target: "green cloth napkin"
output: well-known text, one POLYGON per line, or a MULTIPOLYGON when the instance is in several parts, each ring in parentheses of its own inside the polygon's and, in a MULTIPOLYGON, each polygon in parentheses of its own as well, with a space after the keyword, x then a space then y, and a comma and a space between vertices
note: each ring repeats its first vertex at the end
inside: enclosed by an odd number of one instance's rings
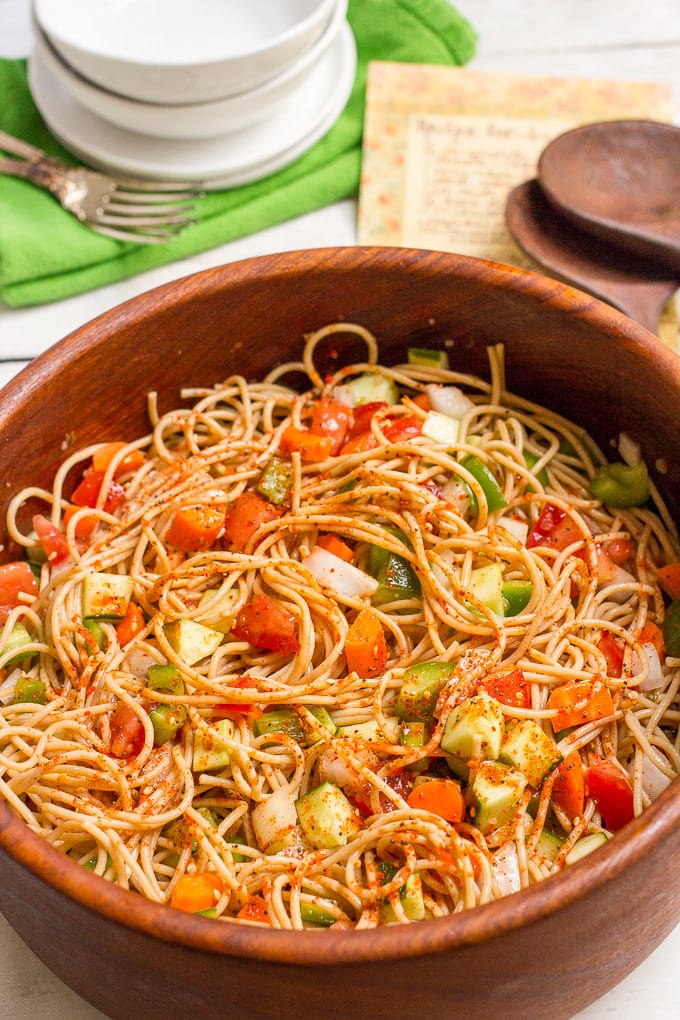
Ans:
MULTIPOLYGON (((468 23, 444 0, 350 0, 348 16, 358 48, 358 68, 353 91, 345 110, 325 137, 292 165, 256 183, 205 195, 199 201, 198 222, 168 244, 149 246, 120 242, 94 233, 61 208, 50 195, 21 180, 0 176, 0 297, 9 306, 23 306, 61 299, 195 254, 351 196, 358 191, 367 64, 371 59, 436 64, 463 64, 473 55, 476 35, 468 23)), ((31 99, 24 60, 0 60, 0 127, 11 134, 24 139, 53 154, 76 163, 51 136, 31 99)))

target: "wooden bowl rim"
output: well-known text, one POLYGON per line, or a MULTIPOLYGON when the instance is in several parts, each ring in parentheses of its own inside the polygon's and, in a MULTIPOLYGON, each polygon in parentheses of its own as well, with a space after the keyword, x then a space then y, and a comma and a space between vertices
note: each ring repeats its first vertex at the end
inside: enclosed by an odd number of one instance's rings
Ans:
MULTIPOLYGON (((531 924, 594 893, 645 856, 680 824, 680 783, 676 780, 649 808, 596 853, 558 875, 507 898, 444 918, 360 932, 286 931, 225 923, 187 914, 151 902, 107 882, 60 853, 22 821, 3 800, 0 804, 0 849, 47 885, 89 910, 121 926, 196 950, 241 959, 255 959, 291 965, 338 965, 376 962, 446 952, 486 942, 531 924)), ((399 269, 410 266, 419 272, 473 278, 483 274, 487 286, 525 295, 530 301, 582 319, 601 334, 638 349, 641 357, 652 361, 680 387, 680 359, 661 344, 653 334, 608 305, 568 285, 503 264, 458 255, 399 248, 357 247, 294 251, 248 259, 192 274, 151 290, 117 306, 75 330, 38 357, 4 388, 0 421, 21 410, 21 403, 65 360, 79 357, 94 344, 105 343, 123 322, 147 320, 157 310, 179 305, 198 293, 210 293, 229 284, 305 271, 355 269, 364 258, 377 267, 399 269)))

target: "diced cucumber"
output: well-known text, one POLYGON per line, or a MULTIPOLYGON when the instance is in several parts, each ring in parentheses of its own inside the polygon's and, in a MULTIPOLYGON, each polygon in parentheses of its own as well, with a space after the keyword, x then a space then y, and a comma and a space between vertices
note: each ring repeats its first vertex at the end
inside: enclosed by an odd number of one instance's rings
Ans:
POLYGON ((233 740, 235 731, 234 723, 229 719, 222 719, 210 727, 211 733, 206 733, 202 730, 198 730, 194 736, 193 759, 192 769, 197 772, 215 771, 227 767, 230 762, 230 750, 223 742, 223 740, 233 740))
POLYGON ((400 729, 399 742, 402 746, 411 747, 421 747, 428 743, 429 733, 426 723, 419 721, 402 721, 400 729))
POLYGON ((513 617, 520 614, 530 602, 533 591, 533 586, 530 581, 522 580, 508 580, 503 583, 501 588, 503 607, 503 612, 505 617, 513 617))
POLYGON ((260 849, 267 854, 274 854, 292 845, 296 841, 297 820, 296 803, 293 799, 289 788, 284 786, 276 790, 252 810, 251 817, 254 832, 260 849))
POLYGON ((471 571, 467 589, 481 602, 487 606, 496 615, 503 616, 504 608, 502 589, 503 581, 502 566, 501 562, 495 562, 474 569, 471 571))
POLYGON ((522 719, 512 726, 508 726, 498 756, 501 761, 514 767, 523 773, 532 789, 537 789, 546 774, 562 760, 562 756, 553 741, 533 719, 522 719))
POLYGON ((526 779, 523 774, 504 764, 493 761, 484 761, 479 765, 470 788, 470 794, 472 801, 472 813, 474 822, 483 834, 501 827, 511 821, 517 810, 526 786, 526 779))
POLYGON ((319 927, 330 927, 336 922, 337 918, 336 916, 317 903, 306 901, 300 901, 300 910, 301 918, 304 923, 319 927))
POLYGON ((539 854, 551 862, 555 861, 564 842, 558 835, 549 830, 543 829, 537 842, 536 848, 539 854))
POLYGON ((408 349, 408 364, 447 369, 449 368, 449 358, 447 352, 426 348, 413 347, 408 349))
POLYGON ((384 402, 391 405, 399 403, 399 395, 397 387, 393 380, 380 374, 372 372, 366 372, 356 377, 338 389, 346 391, 350 399, 346 402, 354 406, 375 402, 384 402))
POLYGON ((240 593, 238 588, 228 590, 221 595, 218 602, 208 608, 214 601, 219 589, 208 589, 202 595, 198 605, 199 612, 196 620, 202 625, 225 634, 229 632, 234 624, 236 616, 234 608, 239 599, 240 593))
POLYGON ((447 719, 441 739, 441 749, 453 756, 466 762, 471 758, 497 758, 501 747, 504 725, 504 716, 501 704, 483 691, 476 696, 464 700, 452 710, 447 719))
POLYGON ((605 844, 610 837, 604 831, 599 831, 585 836, 578 840, 567 855, 565 861, 567 865, 572 865, 588 855, 605 844))
POLYGON ((325 707, 322 705, 307 706, 310 712, 314 717, 317 723, 311 729, 307 731, 307 742, 311 745, 330 736, 335 736, 338 730, 337 726, 325 707))
POLYGON ((360 822, 356 811, 340 788, 328 782, 324 782, 297 800, 295 806, 304 835, 311 845, 318 849, 329 849, 346 845, 360 830, 360 822))
POLYGON ((31 635, 22 622, 15 623, 6 640, 2 653, 4 655, 10 652, 15 653, 4 664, 5 668, 10 667, 27 662, 36 654, 34 651, 25 649, 25 646, 32 644, 35 640, 31 635))
POLYGON ((269 710, 263 713, 262 718, 254 720, 253 727, 256 736, 260 737, 273 732, 284 733, 301 743, 305 742, 305 729, 298 713, 288 707, 277 710, 269 710))
POLYGON ((30 703, 42 705, 47 704, 47 690, 45 682, 23 674, 16 682, 13 699, 13 704, 26 703, 30 703))
POLYGON ((455 671, 456 667, 450 662, 430 661, 412 665, 405 673, 395 705, 395 713, 399 719, 404 720, 428 722, 432 717, 439 694, 446 681, 455 671))
POLYGON ((437 411, 429 411, 427 414, 422 426, 422 434, 429 438, 434 442, 451 447, 455 446, 458 441, 460 429, 460 424, 459 420, 450 416, 437 411))
MULTIPOLYGON (((425 919, 425 906, 422 887, 422 882, 419 874, 415 873, 409 876, 399 891, 399 897, 405 914, 411 920, 416 921, 425 919)), ((387 924, 397 922, 397 917, 390 901, 386 900, 381 907, 381 920, 387 924)))
POLYGON ((122 619, 126 613, 133 593, 134 585, 133 579, 127 575, 99 572, 94 572, 84 577, 82 595, 82 618, 92 617, 97 619, 114 620, 122 619))
MULTIPOLYGON (((338 727, 337 736, 356 738, 369 742, 384 742, 385 738, 379 726, 377 721, 372 719, 361 723, 350 724, 338 727)), ((394 743, 398 742, 399 732, 399 725, 396 719, 387 718, 387 738, 394 743)))
POLYGON ((191 665, 213 654, 222 642, 224 636, 221 632, 191 620, 181 619, 164 625, 164 631, 168 641, 173 649, 184 662, 191 665))

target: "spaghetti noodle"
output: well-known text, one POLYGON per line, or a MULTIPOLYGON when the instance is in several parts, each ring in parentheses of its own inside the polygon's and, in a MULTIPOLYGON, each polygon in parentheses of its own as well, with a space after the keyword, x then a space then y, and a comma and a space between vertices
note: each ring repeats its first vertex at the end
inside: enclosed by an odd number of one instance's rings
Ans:
POLYGON ((0 648, 0 792, 14 810, 52 845, 110 881, 154 900, 235 923, 268 924, 278 928, 369 927, 442 916, 498 898, 555 874, 601 843, 647 806, 680 771, 680 620, 658 580, 680 560, 677 534, 632 444, 622 441, 627 463, 610 465, 582 428, 505 391, 502 347, 489 350, 490 382, 450 370, 437 352, 412 351, 407 365, 382 367, 374 337, 359 326, 340 323, 307 337, 302 362, 284 365, 259 384, 235 376, 216 387, 186 391, 191 406, 160 415, 150 396, 151 433, 132 443, 100 443, 69 455, 49 490, 25 489, 9 505, 8 531, 34 564, 35 588, 17 563, 0 569, 0 585, 22 576, 5 600, 0 648), (368 358, 322 379, 314 363, 318 343, 349 332, 366 341, 368 358), (291 372, 305 371, 312 387, 301 395, 283 384, 291 372), (35 500, 42 504, 29 534, 17 526, 35 500))

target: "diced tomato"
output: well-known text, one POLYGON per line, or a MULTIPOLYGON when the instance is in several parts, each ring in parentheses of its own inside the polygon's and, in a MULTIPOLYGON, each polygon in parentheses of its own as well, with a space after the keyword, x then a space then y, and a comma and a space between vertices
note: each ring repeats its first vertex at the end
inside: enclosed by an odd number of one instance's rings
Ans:
MULTIPOLYGON (((247 716, 250 718, 261 717, 263 713, 261 706, 248 702, 238 702, 236 703, 222 703, 215 705, 213 710, 217 716, 234 719, 239 716, 247 716)), ((256 682, 251 676, 245 675, 232 682, 232 686, 245 689, 256 687, 256 682)))
POLYGON ((358 406, 353 409, 353 420, 351 428, 349 432, 349 438, 351 439, 365 432, 370 431, 370 426, 372 419, 376 412, 388 406, 387 402, 381 401, 373 401, 358 406))
POLYGON ((252 491, 248 490, 236 498, 233 505, 228 511, 224 519, 225 536, 232 549, 240 552, 244 551, 253 534, 264 524, 277 519, 280 515, 280 511, 258 494, 252 491))
POLYGON ((45 553, 50 564, 61 562, 69 556, 69 547, 65 536, 62 531, 53 524, 48 518, 41 514, 35 514, 32 520, 33 528, 45 553))
POLYGON ((297 635, 295 618, 292 614, 283 609, 263 594, 257 594, 250 603, 246 604, 239 612, 231 634, 236 640, 248 642, 257 648, 289 655, 297 652, 300 647, 297 635))
MULTIPOLYGON (((117 454, 129 444, 121 442, 112 442, 98 449, 93 455, 92 466, 94 470, 104 472, 117 454)), ((136 449, 131 451, 117 463, 113 478, 136 471, 145 463, 145 454, 140 450, 136 449)))
POLYGON ((603 545, 608 556, 613 563, 619 566, 627 562, 631 559, 634 553, 634 547, 633 542, 629 539, 613 539, 603 545))
POLYGON ((382 428, 383 433, 388 442, 394 443, 406 441, 412 438, 422 435, 422 421, 417 415, 407 415, 385 424, 382 428))
POLYGON ((547 503, 529 534, 526 543, 526 547, 546 546, 560 551, 577 541, 583 539, 582 534, 575 523, 564 510, 547 503))
POLYGON ((638 641, 642 644, 651 644, 656 650, 662 661, 665 656, 665 652, 663 632, 657 624, 650 620, 646 620, 639 634, 638 641))
MULTIPOLYGON (((72 494, 71 502, 80 507, 96 507, 104 475, 104 471, 96 471, 88 468, 81 481, 72 494)), ((103 509, 108 513, 112 513, 125 501, 125 490, 115 479, 110 485, 105 498, 103 509)))
POLYGON ((483 678, 479 684, 479 688, 498 701, 512 707, 529 708, 531 704, 531 698, 529 686, 521 669, 517 668, 502 672, 483 678))
POLYGON ((250 897, 238 913, 237 917, 243 920, 253 921, 268 924, 272 923, 270 918, 265 900, 260 896, 254 896, 250 897))
POLYGON ((24 561, 16 561, 0 565, 0 605, 13 608, 22 603, 20 595, 24 594, 33 597, 38 595, 38 586, 34 575, 29 564, 24 561))
POLYGON ((598 649, 604 654, 607 662, 607 675, 614 677, 620 677, 622 674, 624 650, 621 645, 609 631, 604 630, 597 644, 598 649))
POLYGON ((333 439, 327 434, 318 435, 310 430, 298 428, 291 424, 284 431, 281 438, 281 450, 288 454, 295 452, 299 453, 302 461, 306 463, 316 463, 325 460, 330 456, 333 445, 333 439))
POLYGON ((145 737, 144 724, 126 703, 119 703, 113 711, 110 722, 110 731, 111 735, 110 754, 117 758, 128 758, 137 756, 144 745, 145 737))
POLYGON ((386 784, 406 800, 413 787, 414 779, 413 774, 404 768, 399 768, 392 774, 385 777, 386 784))
POLYGON ((556 805, 562 809, 572 821, 583 814, 585 798, 585 775, 581 758, 579 751, 572 751, 559 765, 556 770, 552 791, 552 799, 556 805))
POLYGON ((634 817, 633 791, 629 782, 621 769, 608 760, 603 759, 593 762, 588 770, 586 779, 588 796, 594 800, 602 817, 605 827, 612 831, 617 831, 634 817))
POLYGON ((344 455, 363 452, 376 448, 379 444, 374 434, 370 431, 365 431, 349 439, 343 446, 340 452, 344 455))
POLYGON ((317 434, 330 437, 332 441, 330 451, 331 455, 338 455, 352 427, 353 421, 353 414, 350 407, 325 396, 314 404, 311 431, 317 434))

